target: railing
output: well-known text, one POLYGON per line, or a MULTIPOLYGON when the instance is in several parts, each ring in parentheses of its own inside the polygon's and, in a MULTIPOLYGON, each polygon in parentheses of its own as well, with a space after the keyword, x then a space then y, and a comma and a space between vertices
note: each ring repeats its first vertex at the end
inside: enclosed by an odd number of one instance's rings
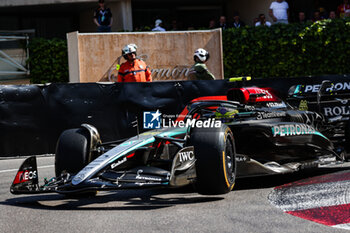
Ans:
POLYGON ((28 76, 30 73, 29 65, 26 62, 29 57, 29 52, 28 45, 30 36, 35 34, 35 30, 23 30, 19 31, 0 31, 0 80, 8 80, 22 78, 28 76), (14 51, 10 54, 8 53, 14 51))

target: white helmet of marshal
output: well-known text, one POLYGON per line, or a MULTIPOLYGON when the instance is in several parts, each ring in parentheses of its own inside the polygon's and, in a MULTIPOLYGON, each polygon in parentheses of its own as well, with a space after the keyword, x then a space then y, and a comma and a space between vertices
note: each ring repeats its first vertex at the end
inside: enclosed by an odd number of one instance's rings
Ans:
POLYGON ((197 57, 200 61, 205 62, 209 59, 209 52, 208 52, 202 48, 197 49, 194 53, 194 58, 197 57))
POLYGON ((129 44, 125 46, 122 50, 122 54, 123 56, 127 54, 134 53, 136 53, 137 49, 137 46, 134 44, 129 44))

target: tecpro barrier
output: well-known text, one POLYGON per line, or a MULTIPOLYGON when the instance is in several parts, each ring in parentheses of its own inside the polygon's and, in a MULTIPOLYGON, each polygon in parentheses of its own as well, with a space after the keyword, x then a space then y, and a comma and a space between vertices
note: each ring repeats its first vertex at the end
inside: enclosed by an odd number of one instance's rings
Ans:
POLYGON ((337 85, 346 87, 350 81, 348 76, 332 76, 279 79, 271 79, 255 80, 247 82, 230 82, 226 80, 206 81, 178 81, 143 83, 112 83, 108 84, 96 83, 62 84, 53 84, 41 86, 33 85, 0 85, 0 156, 15 156, 54 153, 57 139, 63 130, 78 127, 84 123, 92 124, 98 129, 101 135, 102 141, 111 141, 136 135, 136 129, 132 123, 138 118, 140 132, 144 131, 142 123, 144 111, 154 111, 158 110, 163 114, 172 115, 180 113, 189 101, 201 96, 210 96, 225 95, 230 88, 244 86, 250 86, 271 87, 278 91, 282 98, 286 98, 289 88, 293 85, 301 84, 310 85, 315 88, 325 79, 333 81, 337 85))

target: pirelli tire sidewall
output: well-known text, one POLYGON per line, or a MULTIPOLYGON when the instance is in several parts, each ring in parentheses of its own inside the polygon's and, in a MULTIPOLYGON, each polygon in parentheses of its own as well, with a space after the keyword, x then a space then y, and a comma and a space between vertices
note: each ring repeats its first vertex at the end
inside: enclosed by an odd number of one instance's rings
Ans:
POLYGON ((90 140, 89 132, 84 128, 73 128, 75 129, 70 129, 63 131, 59 138, 56 146, 55 161, 55 171, 56 177, 60 176, 62 172, 66 172, 72 174, 79 172, 84 166, 88 164, 88 160, 90 140))
POLYGON ((228 126, 223 124, 218 128, 192 128, 191 131, 189 143, 194 146, 194 150, 196 158, 196 172, 197 178, 195 184, 198 193, 208 195, 224 194, 230 192, 233 188, 235 181, 236 165, 234 139, 232 132, 228 126))

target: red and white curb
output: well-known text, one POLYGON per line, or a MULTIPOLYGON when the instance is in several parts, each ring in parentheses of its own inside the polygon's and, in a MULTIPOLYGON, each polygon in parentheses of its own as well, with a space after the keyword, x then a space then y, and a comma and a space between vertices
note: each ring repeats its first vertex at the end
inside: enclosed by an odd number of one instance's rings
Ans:
POLYGON ((294 216, 313 221, 322 224, 338 228, 346 229, 350 230, 350 171, 343 171, 337 173, 329 174, 315 177, 276 187, 269 195, 268 199, 271 203, 285 212, 294 216))

